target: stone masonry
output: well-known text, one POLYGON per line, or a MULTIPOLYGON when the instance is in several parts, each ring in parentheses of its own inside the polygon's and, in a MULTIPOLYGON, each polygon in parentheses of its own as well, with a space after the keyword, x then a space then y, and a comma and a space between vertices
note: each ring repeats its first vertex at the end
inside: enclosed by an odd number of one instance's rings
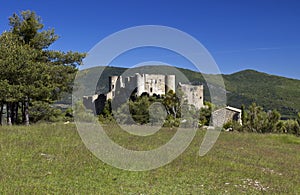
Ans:
MULTIPOLYGON (((136 95, 141 96, 144 92, 151 96, 155 95, 164 95, 171 90, 176 91, 176 86, 175 75, 149 74, 142 74, 136 73, 135 75, 130 77, 122 78, 122 76, 113 76, 109 77, 109 91, 107 94, 103 94, 90 96, 83 96, 83 103, 87 109, 91 109, 96 115, 102 112, 105 102, 109 99, 113 100, 118 93, 128 92, 132 92, 136 90, 136 95)), ((185 101, 189 104, 194 105, 196 109, 204 108, 203 101, 203 85, 194 85, 178 83, 177 89, 180 89, 183 93, 183 97, 185 101)))
POLYGON ((204 107, 203 98, 203 85, 195 85, 185 84, 179 83, 178 85, 178 89, 180 89, 183 93, 183 99, 190 105, 194 105, 196 109, 200 109, 200 108, 204 107))
POLYGON ((176 91, 175 90, 175 75, 171 75, 151 74, 142 74, 136 73, 134 76, 130 77, 122 78, 122 76, 113 76, 109 78, 109 92, 107 95, 107 99, 112 99, 116 96, 116 92, 122 90, 120 89, 124 89, 131 92, 135 89, 137 89, 137 96, 139 96, 146 92, 147 93, 151 96, 155 95, 153 94, 160 95, 164 95, 170 90, 176 91))

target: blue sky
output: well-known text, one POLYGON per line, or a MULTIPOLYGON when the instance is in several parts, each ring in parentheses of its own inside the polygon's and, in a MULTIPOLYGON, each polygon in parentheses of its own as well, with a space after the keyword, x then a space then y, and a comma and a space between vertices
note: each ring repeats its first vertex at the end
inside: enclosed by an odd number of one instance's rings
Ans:
MULTIPOLYGON (((49 0, 40 1, 34 0, 10 0, 1 2, 0 11, 0 32, 9 29, 8 18, 12 13, 29 9, 34 11, 41 17, 46 28, 54 28, 60 39, 50 48, 65 51, 69 50, 87 52, 96 44, 105 37, 122 29, 139 25, 163 25, 176 28, 189 34, 194 37, 204 45, 212 55, 217 63, 222 73, 227 74, 246 69, 252 69, 278 75, 300 79, 300 1, 296 0, 192 0, 181 1, 171 0, 153 0, 149 1, 143 0, 114 1, 82 0, 67 1, 49 0)), ((156 50, 151 49, 147 50, 134 51, 114 61, 113 65, 128 66, 143 61, 163 61, 176 66, 189 67, 188 62, 173 55, 156 50)))

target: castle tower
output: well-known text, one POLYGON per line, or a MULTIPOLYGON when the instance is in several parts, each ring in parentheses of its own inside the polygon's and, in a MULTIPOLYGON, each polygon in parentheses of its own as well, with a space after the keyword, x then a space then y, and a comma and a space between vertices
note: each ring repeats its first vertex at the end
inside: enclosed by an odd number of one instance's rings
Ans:
POLYGON ((183 84, 179 83, 178 86, 178 87, 183 93, 183 100, 188 101, 186 102, 190 105, 194 105, 196 109, 200 109, 200 108, 204 107, 203 99, 204 99, 203 89, 203 85, 197 85, 183 84))
POLYGON ((115 91, 116 87, 117 79, 118 81, 118 76, 110 76, 109 79, 109 91, 115 91))
POLYGON ((109 78, 109 93, 107 95, 108 99, 114 99, 114 98, 116 94, 120 89, 122 86, 123 88, 122 77, 118 76, 112 76, 110 77, 109 78))
POLYGON ((138 73, 135 74, 136 79, 137 95, 140 96, 145 90, 145 86, 144 75, 145 74, 141 75, 138 73))
POLYGON ((165 93, 166 93, 171 90, 173 90, 175 93, 175 75, 166 75, 165 78, 165 93))

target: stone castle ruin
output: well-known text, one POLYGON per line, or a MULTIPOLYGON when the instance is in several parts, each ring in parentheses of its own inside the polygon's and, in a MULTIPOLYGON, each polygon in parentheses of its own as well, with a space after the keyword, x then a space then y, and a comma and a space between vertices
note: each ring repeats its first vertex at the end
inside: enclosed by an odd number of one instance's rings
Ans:
POLYGON ((141 74, 137 73, 133 76, 129 77, 127 77, 123 79, 122 76, 113 76, 109 78, 109 93, 107 93, 107 98, 110 99, 114 99, 116 92, 121 91, 121 89, 126 89, 126 91, 133 91, 136 87, 137 89, 137 96, 141 96, 144 93, 146 93, 153 97, 154 94, 159 95, 164 95, 170 90, 176 91, 175 90, 175 75, 171 75, 151 74, 141 74))
MULTIPOLYGON (((204 89, 203 85, 197 85, 185 84, 178 82, 177 87, 176 84, 175 75, 151 74, 142 74, 136 73, 132 76, 123 78, 122 76, 113 76, 109 77, 109 92, 105 94, 98 94, 91 96, 83 96, 83 103, 86 108, 92 110, 96 115, 101 114, 104 108, 106 101, 110 99, 115 101, 116 99, 120 98, 126 101, 133 94, 136 96, 140 96, 146 93, 150 96, 164 96, 171 90, 175 92, 179 92, 180 91, 183 102, 184 100, 188 105, 192 105, 198 110, 204 107, 204 89)), ((218 127, 229 121, 236 121, 241 123, 241 111, 242 110, 228 106, 227 107, 219 109, 213 112, 215 122, 218 121, 218 127)))
POLYGON ((186 102, 187 100, 187 104, 192 105, 197 109, 202 109, 200 108, 204 107, 203 98, 204 100, 203 91, 203 85, 194 85, 178 83, 178 84, 177 88, 181 90, 183 93, 183 98, 186 102))
MULTIPOLYGON (((126 93, 131 92, 129 93, 135 92, 136 96, 140 96, 145 93, 149 94, 151 96, 155 95, 160 96, 164 95, 171 90, 176 92, 176 80, 175 75, 151 74, 142 74, 136 73, 132 76, 124 78, 121 76, 113 76, 109 77, 109 92, 105 94, 96 95, 83 97, 83 102, 86 108, 93 110, 94 114, 100 114, 104 107, 106 101, 110 99, 113 100, 119 96, 126 95, 126 93)), ((200 109, 204 106, 203 99, 203 85, 196 85, 184 84, 178 83, 177 90, 180 89, 183 93, 183 99, 190 105, 194 105, 196 109, 200 109)), ((127 100, 130 96, 127 94, 127 100)))

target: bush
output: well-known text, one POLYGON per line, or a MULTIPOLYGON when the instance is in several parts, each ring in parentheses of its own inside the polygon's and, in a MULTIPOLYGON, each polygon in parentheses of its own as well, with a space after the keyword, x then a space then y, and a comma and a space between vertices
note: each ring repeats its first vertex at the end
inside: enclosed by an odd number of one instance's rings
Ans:
POLYGON ((98 116, 98 119, 101 124, 112 124, 116 123, 116 122, 113 116, 111 115, 109 115, 105 116, 101 114, 101 115, 98 116))
POLYGON ((92 110, 86 110, 85 107, 82 102, 78 101, 75 105, 74 116, 79 120, 82 122, 93 122, 95 121, 95 117, 92 110))
POLYGON ((30 121, 34 122, 34 123, 38 121, 43 121, 56 122, 61 121, 64 119, 64 115, 62 111, 59 109, 51 107, 49 104, 41 101, 34 101, 33 103, 32 101, 30 108, 30 121))
POLYGON ((234 131, 243 131, 242 125, 238 122, 236 121, 229 121, 223 125, 223 129, 227 130, 227 129, 231 128, 233 132, 234 131))
POLYGON ((289 119, 290 120, 285 121, 284 124, 284 128, 283 132, 285 133, 294 134, 298 136, 300 135, 300 127, 297 121, 289 119))
POLYGON ((180 123, 180 119, 178 118, 174 118, 174 116, 172 115, 168 115, 163 125, 165 127, 172 127, 170 128, 175 127, 179 127, 180 123))

